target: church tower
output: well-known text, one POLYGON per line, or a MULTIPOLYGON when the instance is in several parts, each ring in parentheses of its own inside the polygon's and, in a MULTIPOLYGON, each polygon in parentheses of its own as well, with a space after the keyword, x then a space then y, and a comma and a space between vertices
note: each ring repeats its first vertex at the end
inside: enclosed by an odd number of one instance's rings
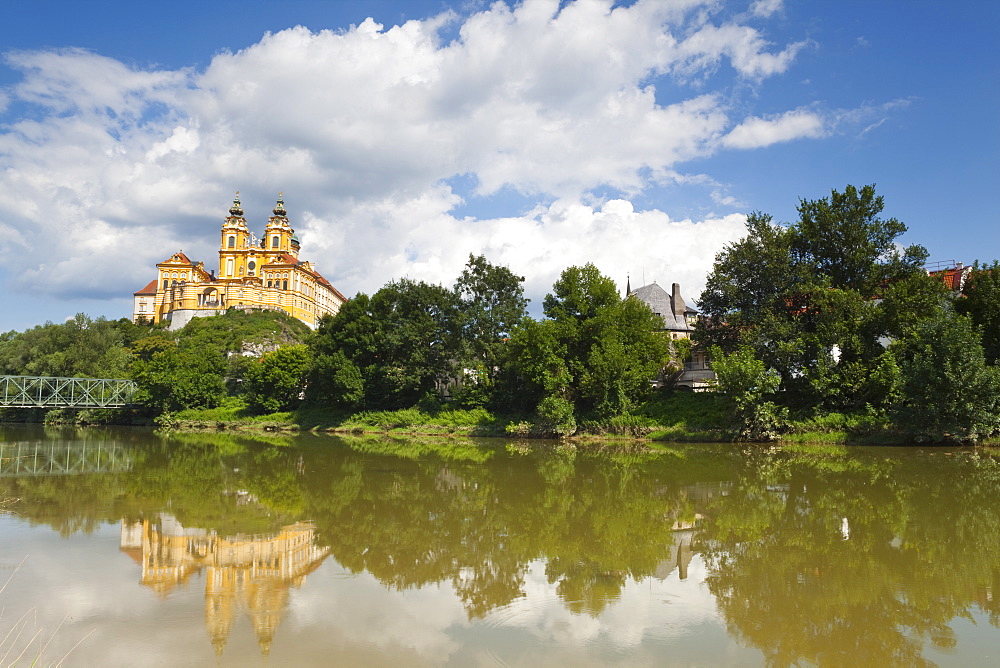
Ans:
POLYGON ((221 236, 219 278, 237 278, 248 275, 248 254, 255 251, 252 247, 252 239, 237 192, 232 205, 222 227, 221 236))
POLYGON ((265 229, 263 244, 264 253, 271 254, 287 253, 297 258, 299 244, 289 223, 282 196, 280 192, 276 205, 265 229))

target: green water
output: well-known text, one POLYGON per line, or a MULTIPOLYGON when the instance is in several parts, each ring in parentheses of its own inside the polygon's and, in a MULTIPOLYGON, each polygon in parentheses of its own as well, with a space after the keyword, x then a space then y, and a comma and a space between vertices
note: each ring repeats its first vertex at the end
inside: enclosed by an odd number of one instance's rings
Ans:
POLYGON ((340 665, 348 666, 611 665, 1000 665, 1000 453, 970 450, 683 445, 656 452, 524 442, 208 434, 158 435, 143 429, 66 430, 0 425, 0 587, 0 640, 1 664, 50 664, 91 666, 340 665))

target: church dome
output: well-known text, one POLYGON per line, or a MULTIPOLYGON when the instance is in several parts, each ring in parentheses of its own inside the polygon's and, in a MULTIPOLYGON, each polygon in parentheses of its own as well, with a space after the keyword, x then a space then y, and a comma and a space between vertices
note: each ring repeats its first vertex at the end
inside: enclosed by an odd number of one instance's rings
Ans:
POLYGON ((242 217, 244 214, 239 197, 239 192, 237 192, 236 196, 233 201, 233 205, 230 207, 229 212, 231 216, 242 217))
POLYGON ((286 211, 284 207, 283 197, 280 192, 275 208, 273 210, 273 214, 276 216, 287 216, 286 211))

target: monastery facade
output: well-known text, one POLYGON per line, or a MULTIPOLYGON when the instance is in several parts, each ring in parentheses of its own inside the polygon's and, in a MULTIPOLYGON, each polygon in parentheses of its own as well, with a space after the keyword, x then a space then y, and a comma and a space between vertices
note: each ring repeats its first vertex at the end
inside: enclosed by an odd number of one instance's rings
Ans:
POLYGON ((258 240, 249 230, 238 194, 221 228, 218 272, 206 270, 203 262, 193 262, 181 250, 157 265, 157 278, 134 294, 133 321, 170 322, 170 329, 179 329, 195 317, 221 314, 231 308, 246 310, 257 309, 281 310, 315 328, 323 316, 336 314, 346 298, 322 276, 311 262, 298 260, 300 243, 290 225, 281 195, 265 228, 263 238, 258 240))

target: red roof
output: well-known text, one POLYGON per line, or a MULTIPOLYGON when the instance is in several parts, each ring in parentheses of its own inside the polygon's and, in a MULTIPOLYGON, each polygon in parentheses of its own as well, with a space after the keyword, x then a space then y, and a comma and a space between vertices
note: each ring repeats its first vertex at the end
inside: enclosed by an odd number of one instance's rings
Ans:
POLYGON ((327 287, 341 300, 345 302, 347 301, 346 297, 335 288, 330 282, 317 272, 314 271, 313 273, 316 277, 318 282, 327 287))
POLYGON ((176 257, 178 261, 191 265, 196 264, 190 260, 182 251, 178 251, 169 258, 158 264, 162 264, 174 262, 176 257))
POLYGON ((929 272, 929 275, 939 278, 950 289, 954 291, 962 289, 964 273, 970 270, 972 267, 962 266, 929 272))
MULTIPOLYGON (((317 271, 315 269, 308 272, 315 276, 318 282, 328 288, 341 300, 346 302, 348 300, 334 286, 317 271)), ((301 265, 305 263, 287 253, 281 253, 279 256, 282 262, 270 264, 288 264, 294 266, 299 266, 303 271, 307 271, 301 265)))
POLYGON ((135 296, 148 295, 155 295, 157 290, 157 281, 158 280, 154 279, 143 288, 137 292, 133 293, 135 296))

